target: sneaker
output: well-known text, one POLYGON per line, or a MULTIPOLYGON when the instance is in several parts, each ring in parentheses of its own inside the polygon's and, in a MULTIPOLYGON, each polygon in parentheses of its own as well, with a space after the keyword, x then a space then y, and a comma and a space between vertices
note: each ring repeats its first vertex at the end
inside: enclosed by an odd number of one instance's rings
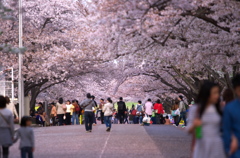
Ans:
POLYGON ((92 132, 92 130, 89 130, 89 132, 92 132))
POLYGON ((90 131, 86 131, 86 133, 90 133, 90 131))

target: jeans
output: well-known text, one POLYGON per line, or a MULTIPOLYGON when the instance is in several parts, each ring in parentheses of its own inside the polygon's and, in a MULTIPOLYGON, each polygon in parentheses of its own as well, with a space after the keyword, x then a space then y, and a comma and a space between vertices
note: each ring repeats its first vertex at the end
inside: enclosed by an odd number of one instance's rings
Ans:
MULTIPOLYGON (((8 158, 9 152, 9 147, 6 147, 2 146, 3 158, 8 158)), ((1 154, 0 156, 1 158, 1 154)))
POLYGON ((91 131, 92 130, 93 118, 94 113, 90 111, 85 111, 84 113, 84 117, 85 127, 86 131, 91 131))
POLYGON ((178 126, 182 118, 184 121, 184 125, 187 126, 186 117, 186 112, 180 112, 180 116, 177 124, 175 125, 178 126))
POLYGON ((76 121, 77 126, 78 124, 79 126, 79 118, 77 113, 75 112, 73 112, 72 117, 72 125, 74 125, 75 123, 75 119, 76 121))
POLYGON ((107 128, 111 128, 111 124, 112 116, 104 116, 104 121, 107 128))
POLYGON ((139 123, 142 124, 143 116, 139 116, 139 123))
POLYGON ((125 112, 118 112, 118 113, 120 124, 124 124, 125 112))
POLYGON ((30 158, 34 158, 33 157, 32 147, 24 147, 22 148, 21 149, 21 158, 28 158, 26 157, 30 158), (28 156, 27 157, 27 155, 28 155, 28 156))
POLYGON ((138 124, 138 116, 134 116, 133 118, 133 122, 134 124, 138 124))
POLYGON ((60 126, 64 125, 63 124, 63 120, 64 114, 58 114, 57 117, 58 117, 59 125, 60 126))

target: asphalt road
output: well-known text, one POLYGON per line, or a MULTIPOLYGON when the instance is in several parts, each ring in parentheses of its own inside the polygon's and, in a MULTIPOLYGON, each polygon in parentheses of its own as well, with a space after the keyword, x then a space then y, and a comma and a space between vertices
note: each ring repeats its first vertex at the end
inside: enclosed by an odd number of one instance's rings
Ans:
MULTIPOLYGON (((83 125, 73 126, 44 127, 34 128, 36 147, 34 154, 34 158, 188 158, 190 151, 190 139, 184 131, 172 126, 159 125, 145 126, 145 127, 137 125, 121 125, 113 125, 112 132, 105 132, 105 125, 97 125, 93 127, 93 133, 86 133, 83 125)), ((20 158, 20 152, 18 148, 19 141, 10 148, 10 158, 20 158)))

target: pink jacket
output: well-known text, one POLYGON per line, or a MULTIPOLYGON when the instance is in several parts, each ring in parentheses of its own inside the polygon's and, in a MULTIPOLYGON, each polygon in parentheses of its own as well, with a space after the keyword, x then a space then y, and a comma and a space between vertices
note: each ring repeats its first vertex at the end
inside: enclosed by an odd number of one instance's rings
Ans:
POLYGON ((153 106, 152 102, 146 102, 145 105, 145 110, 146 114, 151 115, 152 115, 152 110, 153 106))

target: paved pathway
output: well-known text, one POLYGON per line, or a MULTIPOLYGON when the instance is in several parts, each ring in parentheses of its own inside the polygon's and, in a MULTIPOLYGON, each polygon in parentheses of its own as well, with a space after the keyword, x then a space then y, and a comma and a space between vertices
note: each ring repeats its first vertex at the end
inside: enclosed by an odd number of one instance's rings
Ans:
MULTIPOLYGON (((36 141, 36 149, 34 154, 35 158, 188 158, 190 150, 190 138, 183 131, 171 126, 160 126, 154 125, 147 127, 136 125, 113 125, 113 130, 109 133, 105 131, 105 125, 100 125, 94 126, 92 133, 86 133, 83 124, 79 126, 68 126, 56 127, 36 128, 34 129, 36 141)), ((19 141, 15 145, 10 148, 10 158, 18 158, 20 154, 18 147, 19 141)))

